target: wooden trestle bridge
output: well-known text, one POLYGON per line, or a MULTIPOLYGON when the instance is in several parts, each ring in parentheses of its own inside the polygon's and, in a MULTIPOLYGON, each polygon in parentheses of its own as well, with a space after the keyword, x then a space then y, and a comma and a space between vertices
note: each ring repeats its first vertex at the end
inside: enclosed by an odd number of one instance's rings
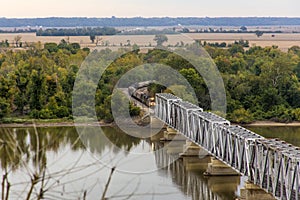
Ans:
POLYGON ((184 101, 177 97, 171 94, 162 93, 156 95, 155 117, 185 136, 188 139, 207 151, 213 156, 223 162, 242 175, 247 176, 249 181, 263 189, 278 199, 287 200, 295 199, 300 200, 300 148, 277 139, 267 139, 240 126, 234 126, 227 120, 210 112, 204 112, 202 108, 184 101))

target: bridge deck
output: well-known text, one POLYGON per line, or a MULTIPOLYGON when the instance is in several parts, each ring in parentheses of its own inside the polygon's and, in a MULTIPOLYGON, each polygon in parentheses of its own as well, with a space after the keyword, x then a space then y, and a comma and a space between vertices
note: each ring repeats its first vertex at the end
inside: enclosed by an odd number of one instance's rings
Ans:
POLYGON ((156 94, 155 116, 162 121, 182 134, 190 140, 197 144, 238 172, 248 177, 249 181, 259 186, 263 189, 273 194, 273 196, 279 199, 291 199, 300 200, 300 148, 277 139, 267 139, 240 126, 232 126, 228 120, 209 112, 203 112, 203 109, 195 105, 190 104, 171 94, 156 94))

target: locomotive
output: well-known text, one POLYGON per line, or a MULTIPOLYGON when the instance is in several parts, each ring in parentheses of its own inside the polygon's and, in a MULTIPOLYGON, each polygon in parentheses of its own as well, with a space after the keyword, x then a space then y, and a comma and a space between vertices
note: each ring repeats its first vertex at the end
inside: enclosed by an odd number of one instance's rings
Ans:
POLYGON ((128 92, 130 96, 136 99, 145 105, 149 107, 155 105, 154 97, 150 97, 147 88, 150 84, 156 82, 154 81, 146 81, 142 82, 136 83, 128 87, 128 92))

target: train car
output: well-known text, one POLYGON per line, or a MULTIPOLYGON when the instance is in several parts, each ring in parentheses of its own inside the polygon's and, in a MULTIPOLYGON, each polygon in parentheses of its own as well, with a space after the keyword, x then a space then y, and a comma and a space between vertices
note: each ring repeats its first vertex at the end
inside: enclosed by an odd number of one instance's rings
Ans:
POLYGON ((129 88, 128 86, 128 94, 131 96, 133 96, 134 92, 137 90, 134 86, 130 86, 129 88))
POLYGON ((154 97, 150 97, 147 91, 147 88, 150 84, 156 82, 151 80, 152 81, 147 81, 136 83, 135 83, 129 87, 128 88, 128 94, 132 97, 136 99, 147 106, 154 106, 155 104, 155 99, 154 97))
POLYGON ((135 90, 137 91, 133 92, 132 97, 144 104, 148 106, 149 106, 149 97, 147 93, 141 90, 135 90))

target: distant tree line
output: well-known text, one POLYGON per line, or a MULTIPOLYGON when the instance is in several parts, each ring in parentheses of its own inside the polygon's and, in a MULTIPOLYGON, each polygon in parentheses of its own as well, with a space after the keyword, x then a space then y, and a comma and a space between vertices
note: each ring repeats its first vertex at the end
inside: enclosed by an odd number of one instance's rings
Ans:
MULTIPOLYGON (((257 35, 259 37, 263 35, 265 33, 282 33, 284 32, 277 30, 279 31, 258 31, 260 30, 251 31, 243 29, 235 30, 228 30, 221 28, 213 29, 215 28, 210 28, 200 29, 192 30, 188 28, 183 28, 183 29, 178 31, 178 32, 185 33, 253 33, 257 35)), ((297 33, 295 30, 294 33, 297 33)))
POLYGON ((228 44, 225 42, 220 42, 222 43, 217 42, 213 43, 207 42, 206 41, 202 42, 201 40, 197 40, 196 42, 203 46, 217 47, 221 48, 232 47, 232 45, 237 45, 237 44, 243 47, 250 47, 249 42, 248 40, 242 40, 236 41, 232 44, 228 44))
POLYGON ((50 18, 25 18, 21 19, 13 18, 0 18, 0 27, 27 27, 25 26, 37 27, 41 26, 46 27, 88 27, 86 26, 95 27, 104 27, 108 26, 112 27, 137 26, 143 27, 148 26, 178 26, 178 24, 185 26, 193 25, 206 26, 269 26, 292 25, 300 25, 300 18, 272 17, 227 17, 211 18, 207 17, 203 18, 193 17, 176 17, 178 18, 165 17, 157 18, 159 17, 147 18, 140 17, 126 18, 119 18, 115 17, 107 18, 92 18, 76 17, 72 18, 54 17, 50 18))
POLYGON ((122 35, 150 35, 167 34, 180 34, 177 32, 173 29, 165 29, 161 30, 155 29, 135 29, 137 30, 124 31, 119 34, 122 35))
POLYGON ((37 29, 30 29, 32 28, 26 29, 18 29, 16 28, 12 30, 8 29, 0 29, 0 33, 33 33, 37 32, 37 29))
POLYGON ((101 35, 114 35, 118 33, 118 32, 115 28, 107 27, 102 27, 104 28, 99 27, 95 28, 87 27, 85 28, 63 28, 59 29, 55 28, 48 29, 42 30, 44 29, 39 29, 36 33, 37 36, 82 36, 101 35))

